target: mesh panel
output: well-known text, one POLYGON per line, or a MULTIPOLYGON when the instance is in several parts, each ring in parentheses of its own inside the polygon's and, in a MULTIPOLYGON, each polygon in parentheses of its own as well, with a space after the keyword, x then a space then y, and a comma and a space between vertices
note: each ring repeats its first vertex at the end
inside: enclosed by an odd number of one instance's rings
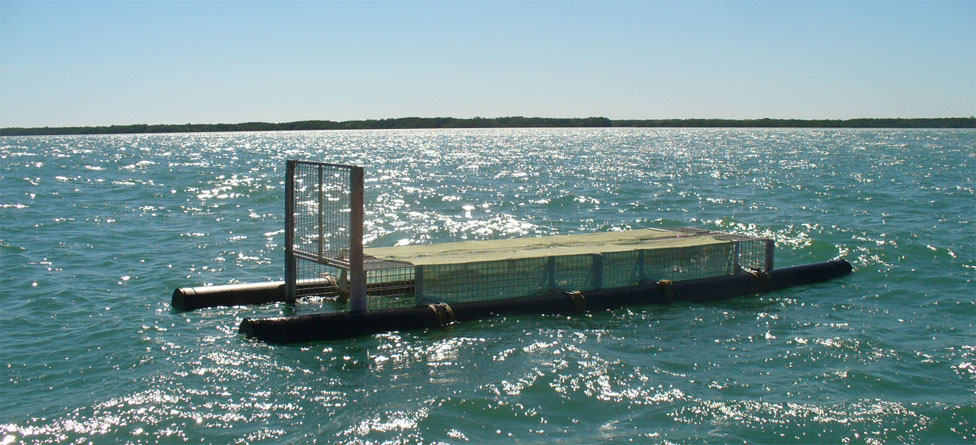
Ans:
POLYGON ((411 307, 415 305, 414 296, 414 267, 408 263, 377 261, 367 257, 366 271, 367 281, 366 291, 367 305, 367 310, 375 310, 396 308, 411 307))
POLYGON ((762 269, 766 266, 766 240, 747 239, 695 246, 579 255, 573 255, 453 264, 436 264, 417 267, 419 273, 409 268, 397 269, 405 276, 411 276, 419 285, 415 288, 412 283, 395 291, 396 300, 380 300, 371 295, 370 308, 400 307, 432 302, 460 303, 537 295, 555 290, 590 290, 633 286, 651 281, 664 280, 681 281, 736 274, 740 267, 762 269), (413 291, 415 301, 406 298, 413 291))
POLYGON ((738 242, 739 248, 738 264, 744 269, 766 270, 767 266, 767 240, 762 240, 755 239, 738 242))
POLYGON ((640 283, 643 278, 640 274, 642 257, 645 251, 631 251, 627 252, 616 252, 604 254, 603 271, 603 288, 612 288, 632 286, 640 283))
POLYGON ((296 296, 301 297, 311 296, 338 297, 340 287, 348 294, 348 284, 341 285, 339 281, 349 279, 343 274, 341 269, 326 265, 310 261, 299 260, 297 263, 297 276, 300 277, 297 282, 296 289, 296 296))
POLYGON ((594 256, 590 255, 575 255, 571 256, 552 257, 554 264, 554 288, 565 290, 591 290, 595 288, 593 268, 594 256))
POLYGON ((531 258, 527 259, 421 266, 420 271, 420 289, 416 296, 418 304, 426 301, 437 302, 456 303, 508 298, 538 294, 546 290, 546 258, 531 258))
POLYGON ((292 297, 316 296, 348 298, 350 249, 352 245, 353 173, 358 167, 298 161, 289 161, 286 192, 286 290, 292 297))
POLYGON ((645 251, 643 264, 645 278, 653 281, 665 279, 673 281, 682 281, 734 274, 734 256, 735 246, 732 242, 725 244, 714 244, 710 245, 645 251))
POLYGON ((295 255, 311 261, 329 262, 335 265, 348 267, 350 242, 351 186, 351 169, 345 166, 305 163, 300 162, 295 165, 294 176, 294 222, 295 238, 294 243, 295 255))

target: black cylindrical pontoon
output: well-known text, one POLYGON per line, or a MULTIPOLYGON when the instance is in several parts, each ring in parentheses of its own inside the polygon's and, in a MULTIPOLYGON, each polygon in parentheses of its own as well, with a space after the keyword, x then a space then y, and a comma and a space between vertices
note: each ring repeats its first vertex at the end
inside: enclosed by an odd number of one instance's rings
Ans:
POLYGON ((181 288, 174 290, 171 303, 173 308, 179 311, 188 311, 207 307, 263 304, 272 302, 285 301, 284 281, 262 283, 237 284, 214 286, 181 288))
POLYGON ((240 333, 265 341, 275 343, 292 343, 347 338, 382 332, 418 329, 442 326, 456 322, 514 313, 576 313, 631 305, 668 303, 676 301, 712 301, 778 290, 792 286, 816 283, 849 274, 853 268, 845 259, 777 269, 765 273, 740 273, 736 275, 670 283, 666 281, 633 287, 553 294, 542 296, 464 303, 449 305, 443 304, 377 311, 327 313, 257 319, 244 318, 240 326, 240 333))

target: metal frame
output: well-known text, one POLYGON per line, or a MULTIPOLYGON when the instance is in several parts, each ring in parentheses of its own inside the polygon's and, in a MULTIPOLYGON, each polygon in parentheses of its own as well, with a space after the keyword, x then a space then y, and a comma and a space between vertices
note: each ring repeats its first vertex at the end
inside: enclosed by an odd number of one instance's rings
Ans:
MULTIPOLYGON (((474 267, 470 265, 437 265, 430 268, 365 256, 363 250, 364 220, 364 169, 359 166, 292 160, 286 162, 285 217, 285 298, 292 305, 299 295, 324 295, 310 292, 299 281, 329 278, 338 278, 327 291, 343 296, 348 285, 348 312, 394 307, 410 300, 409 293, 415 305, 426 304, 426 300, 445 298, 437 292, 437 277, 451 276, 453 269, 474 267), (325 266, 327 273, 315 272, 314 265, 325 266), (373 287, 367 298, 367 273, 373 287), (425 283, 425 275, 434 279, 435 284, 425 283), (406 300, 390 296, 406 296, 406 300)), ((731 275, 746 267, 772 271, 774 244, 773 240, 688 228, 676 230, 679 237, 709 235, 731 241, 733 245, 723 256, 729 263, 721 269, 731 275)), ((537 266, 544 272, 545 288, 551 290, 561 286, 560 267, 578 267, 579 273, 573 277, 585 280, 587 288, 601 289, 606 282, 617 283, 620 277, 612 273, 605 275, 604 266, 620 260, 597 254, 588 254, 579 256, 542 258, 537 266), (560 266, 560 261, 579 263, 560 266)), ((677 260, 681 249, 656 252, 652 258, 642 249, 636 252, 635 263, 629 263, 638 283, 668 275, 657 263, 654 258, 677 260)), ((671 271, 681 276, 693 275, 709 265, 686 261, 680 264, 681 271, 671 271)), ((489 283, 478 298, 461 297, 456 301, 472 301, 492 298, 502 283, 489 283)), ((514 286, 523 286, 521 275, 495 271, 517 282, 514 286)), ((484 263, 485 270, 501 267, 500 263, 484 263)))
POLYGON ((366 310, 366 277, 363 264, 364 181, 364 168, 357 166, 294 160, 288 160, 286 164, 285 217, 285 299, 293 305, 297 299, 298 260, 310 261, 349 271, 350 299, 350 312, 358 312, 366 310), (349 171, 350 211, 349 227, 350 231, 348 260, 326 257, 323 252, 325 233, 323 233, 323 171, 325 167, 349 171), (318 166, 318 208, 316 217, 318 224, 317 252, 309 252, 295 249, 295 172, 298 165, 318 166))

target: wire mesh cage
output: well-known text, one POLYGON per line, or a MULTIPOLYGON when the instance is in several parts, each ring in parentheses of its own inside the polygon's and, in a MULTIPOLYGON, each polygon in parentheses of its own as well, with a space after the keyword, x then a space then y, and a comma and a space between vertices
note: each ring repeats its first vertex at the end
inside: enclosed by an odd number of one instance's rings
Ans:
POLYGON ((363 249, 363 171, 362 167, 302 161, 289 161, 286 182, 286 294, 290 300, 306 296, 319 296, 336 299, 338 311, 352 311, 394 309, 441 302, 453 304, 532 296, 559 291, 584 291, 634 286, 660 280, 681 281, 732 275, 744 270, 769 271, 772 267, 773 244, 771 240, 690 228, 671 230, 648 229, 628 232, 569 235, 528 239, 464 242, 421 246, 363 249))
POLYGON ((416 304, 431 302, 461 303, 537 295, 557 291, 585 291, 635 286, 661 280, 680 281, 733 275, 746 267, 766 271, 767 240, 749 239, 679 247, 646 249, 586 254, 527 258, 493 261, 416 266, 416 304))

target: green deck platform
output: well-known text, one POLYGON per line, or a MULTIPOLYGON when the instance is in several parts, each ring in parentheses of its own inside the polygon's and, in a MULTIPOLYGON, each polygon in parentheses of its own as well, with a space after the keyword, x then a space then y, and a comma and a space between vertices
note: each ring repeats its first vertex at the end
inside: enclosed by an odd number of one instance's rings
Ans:
POLYGON ((711 233, 701 234, 685 231, 673 231, 658 229, 635 230, 496 240, 455 242, 434 244, 371 248, 364 249, 364 254, 381 260, 407 262, 415 266, 440 265, 553 257, 633 251, 690 247, 732 243, 730 239, 719 239, 711 233))

